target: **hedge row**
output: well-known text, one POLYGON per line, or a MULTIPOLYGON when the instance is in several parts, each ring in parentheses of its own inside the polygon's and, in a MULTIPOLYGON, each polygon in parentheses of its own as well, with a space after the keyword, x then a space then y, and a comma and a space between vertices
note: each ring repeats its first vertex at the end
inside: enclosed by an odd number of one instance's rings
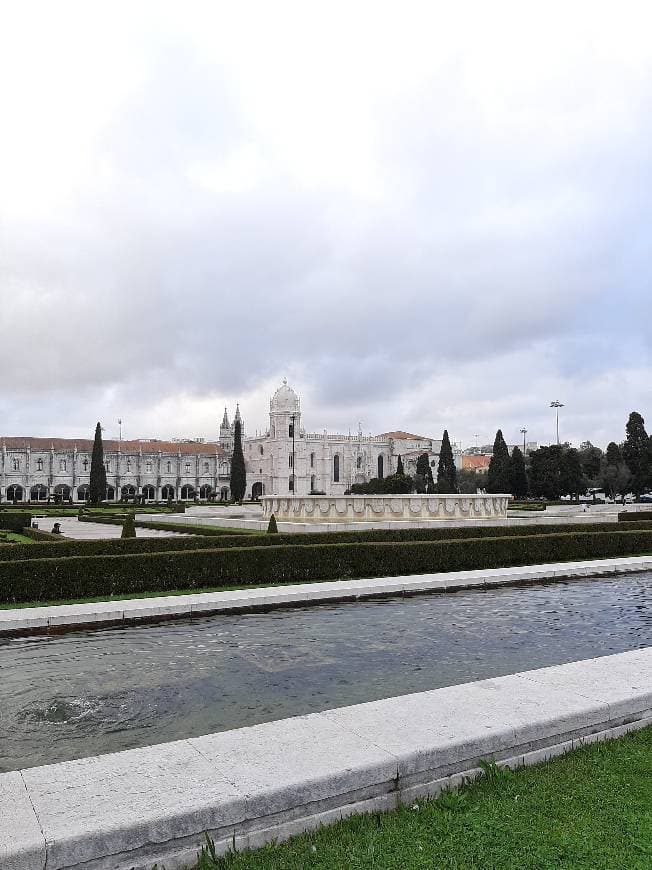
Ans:
POLYGON ((647 515, 652 520, 652 511, 647 512, 645 511, 626 511, 618 513, 618 522, 642 522, 647 515))
POLYGON ((0 513, 0 529, 14 532, 21 533, 24 528, 31 526, 32 517, 31 513, 26 511, 6 510, 0 513))
MULTIPOLYGON (((84 540, 61 539, 48 535, 49 541, 30 544, 9 543, 0 545, 0 562, 54 557, 91 556, 206 549, 221 549, 281 546, 309 546, 342 543, 371 543, 452 540, 478 538, 519 537, 546 534, 560 534, 578 531, 600 533, 623 530, 617 523, 570 525, 566 524, 545 526, 463 527, 416 529, 381 530, 279 534, 274 535, 220 534, 217 540, 211 535, 182 537, 84 540)), ((652 530, 652 518, 635 524, 635 530, 652 530)), ((192 530, 199 527, 187 526, 192 530)))
POLYGON ((212 549, 112 556, 52 558, 0 564, 0 602, 59 600, 212 587, 228 584, 276 584, 352 578, 442 572, 455 570, 484 569, 570 560, 621 556, 652 552, 652 530, 603 533, 574 532, 562 534, 423 542, 330 544, 212 549))

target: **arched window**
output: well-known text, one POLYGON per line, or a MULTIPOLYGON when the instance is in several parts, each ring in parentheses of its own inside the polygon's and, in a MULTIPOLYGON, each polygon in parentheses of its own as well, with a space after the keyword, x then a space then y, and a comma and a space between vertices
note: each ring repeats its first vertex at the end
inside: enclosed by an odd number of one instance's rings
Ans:
POLYGON ((260 455, 263 455, 264 451, 263 444, 259 445, 259 451, 260 455))
POLYGON ((155 489, 153 485, 149 484, 142 487, 142 495, 145 500, 154 500, 156 495, 155 489))
POLYGON ((20 470, 20 461, 14 457, 13 462, 13 470, 16 471, 20 470))
POLYGON ((313 451, 310 455, 310 467, 313 468, 314 466, 314 461, 315 455, 313 451))
POLYGON ((333 480, 336 484, 340 479, 340 459, 339 454, 335 454, 333 458, 333 480))
MULTIPOLYGON (((88 470, 88 460, 85 458, 83 461, 83 468, 85 472, 88 470)), ((41 470, 40 468, 39 470, 41 470)))
POLYGON ((173 500, 175 497, 175 491, 173 486, 169 485, 166 485, 162 487, 161 496, 163 500, 173 500))
POLYGON ((288 459, 289 463, 289 467, 292 468, 293 466, 293 455, 294 454, 290 453, 288 459))
POLYGON ((384 459, 382 455, 378 455, 377 468, 378 470, 377 475, 378 479, 383 479, 384 475, 384 459))
POLYGON ((360 456, 358 456, 356 466, 357 464, 357 469, 361 469, 362 465, 362 457, 360 456))
POLYGON ((167 463, 167 473, 171 473, 171 463, 169 460, 167 463))
POLYGON ((38 471, 42 471, 43 469, 43 461, 40 457, 37 461, 37 469, 38 471))
POLYGON ((294 434, 294 424, 293 422, 289 424, 288 433, 288 438, 292 438, 294 434))
POLYGON ((310 483, 311 493, 314 492, 315 486, 315 475, 311 475, 310 483))

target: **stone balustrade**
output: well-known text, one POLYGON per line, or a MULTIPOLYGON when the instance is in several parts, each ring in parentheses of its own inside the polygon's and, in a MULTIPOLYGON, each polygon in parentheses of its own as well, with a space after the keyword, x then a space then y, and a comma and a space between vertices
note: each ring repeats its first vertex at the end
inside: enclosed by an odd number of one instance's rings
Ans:
POLYGON ((282 496, 275 495, 262 497, 263 515, 267 520, 273 513, 280 522, 360 522, 469 519, 506 519, 509 494, 411 494, 403 495, 282 496))

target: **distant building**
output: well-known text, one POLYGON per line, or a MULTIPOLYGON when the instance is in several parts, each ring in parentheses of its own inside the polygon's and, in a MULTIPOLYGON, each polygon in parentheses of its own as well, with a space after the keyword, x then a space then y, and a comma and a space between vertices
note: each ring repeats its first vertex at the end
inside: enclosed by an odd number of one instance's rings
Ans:
MULTIPOLYGON (((204 500, 230 497, 230 469, 236 421, 240 421, 247 475, 246 497, 257 498, 264 494, 306 494, 323 492, 330 495, 344 494, 352 485, 394 474, 401 455, 406 474, 415 474, 418 456, 427 452, 435 480, 442 440, 398 430, 372 435, 322 432, 307 432, 302 425, 300 400, 285 380, 270 401, 269 428, 262 434, 247 438, 238 406, 232 423, 225 408, 217 441, 108 440, 104 442, 108 501, 143 497, 147 500, 204 500)), ((86 501, 89 492, 92 440, 69 438, 0 437, 0 500, 17 502, 59 500, 86 501)), ((453 444, 453 453, 458 469, 462 464, 462 451, 453 444)))
POLYGON ((396 472, 399 455, 403 457, 405 473, 413 473, 418 455, 427 452, 432 463, 437 464, 441 441, 399 430, 375 435, 365 435, 360 428, 356 434, 329 433, 326 429, 321 432, 307 432, 302 425, 300 399, 285 380, 270 400, 269 427, 264 434, 245 439, 244 449, 247 472, 247 490, 254 498, 264 494, 297 494, 304 495, 321 492, 331 495, 343 494, 355 483, 365 482, 374 477, 383 478, 396 472))
POLYGON ((484 453, 477 453, 467 454, 469 453, 462 455, 462 464, 461 466, 463 470, 471 470, 480 473, 488 470, 492 455, 484 453))
MULTIPOLYGON (((191 441, 161 441, 154 439, 130 441, 104 441, 104 455, 107 477, 107 500, 144 496, 148 500, 192 500, 196 497, 206 499, 216 496, 228 497, 230 458, 220 444, 191 441)), ((61 500, 85 501, 88 497, 93 440, 62 438, 0 437, 0 500, 11 502, 61 500)))

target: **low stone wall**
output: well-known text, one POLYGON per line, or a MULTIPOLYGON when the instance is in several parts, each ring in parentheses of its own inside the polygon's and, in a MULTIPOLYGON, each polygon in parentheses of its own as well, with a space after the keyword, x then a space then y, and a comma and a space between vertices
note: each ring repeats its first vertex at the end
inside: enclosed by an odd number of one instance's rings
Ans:
POLYGON ((512 767, 539 762, 587 743, 615 737, 652 723, 652 647, 528 672, 332 710, 186 740, 0 775, 0 867, 6 870, 150 870, 155 862, 171 870, 192 864, 207 831, 220 851, 242 849, 281 839, 353 813, 391 809, 420 797, 435 795, 481 773, 479 762, 486 758, 512 767))
POLYGON ((273 513, 278 521, 311 522, 361 522, 430 520, 435 521, 458 519, 470 520, 485 519, 505 519, 510 496, 506 494, 474 495, 462 494, 442 494, 438 495, 377 495, 321 496, 263 496, 262 501, 264 518, 269 518, 273 513))

